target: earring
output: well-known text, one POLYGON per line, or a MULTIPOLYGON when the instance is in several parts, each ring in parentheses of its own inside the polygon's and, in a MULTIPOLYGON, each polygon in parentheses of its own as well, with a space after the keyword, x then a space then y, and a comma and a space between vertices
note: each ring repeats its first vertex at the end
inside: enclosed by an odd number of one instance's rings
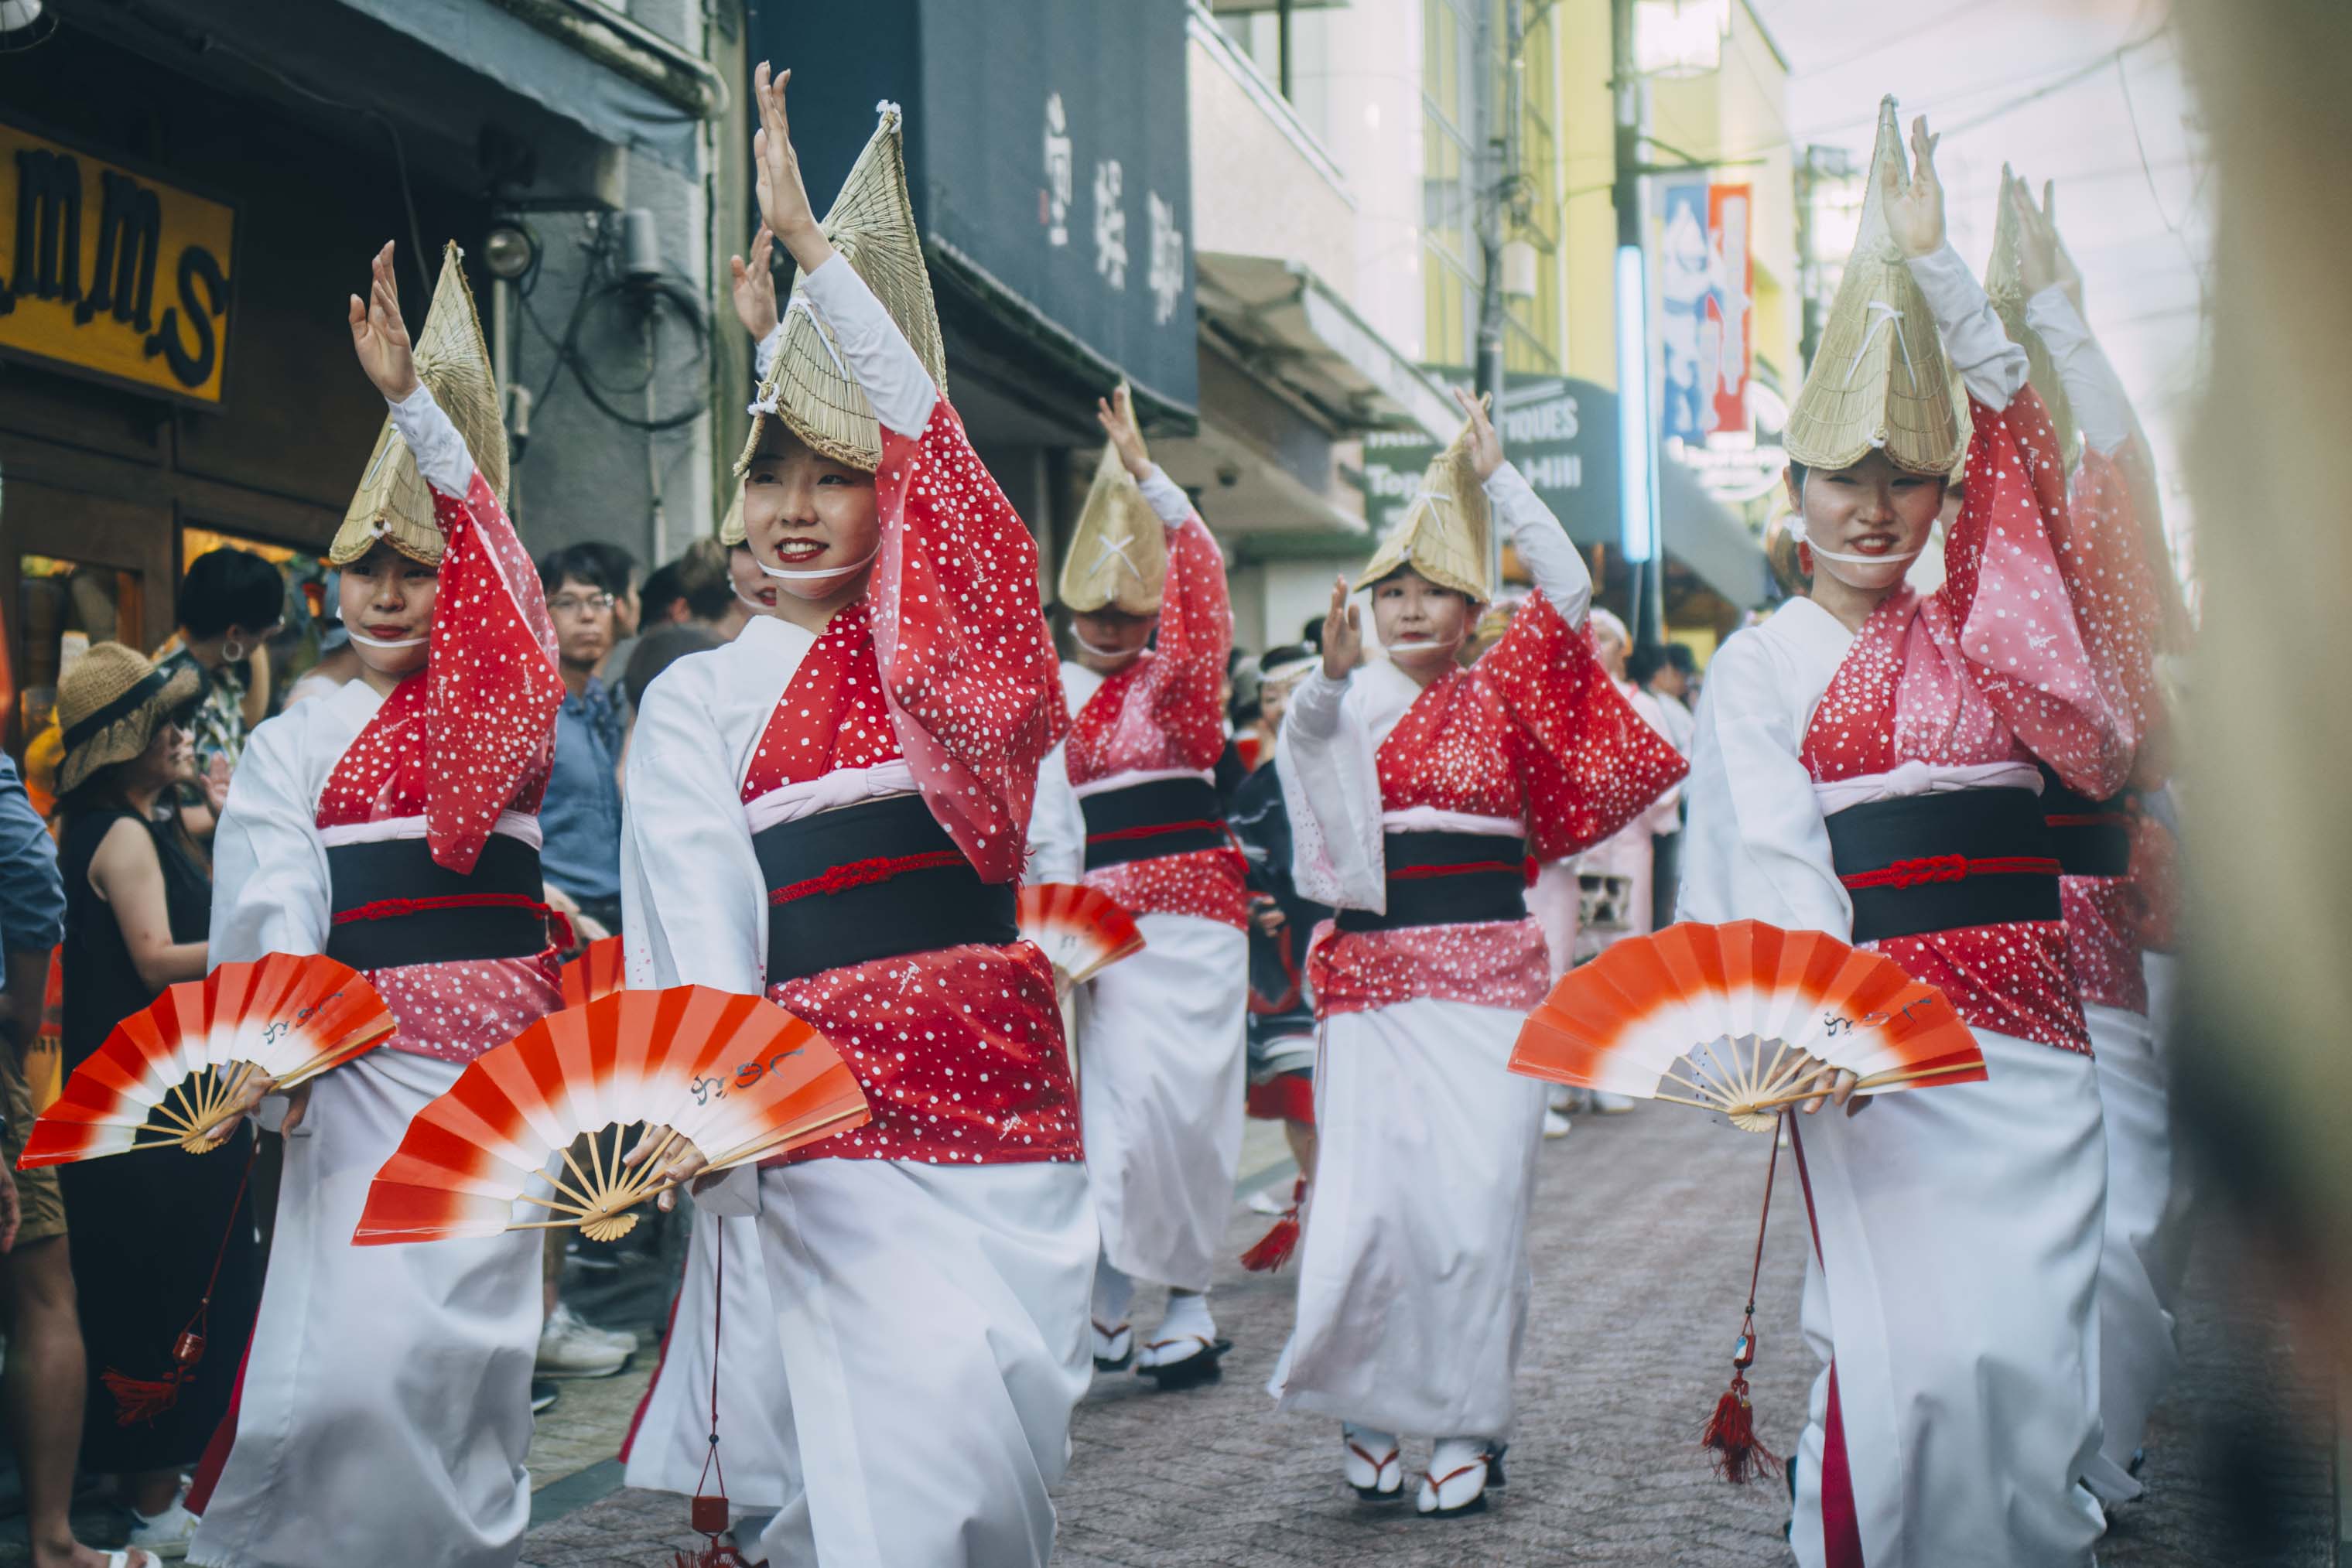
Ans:
POLYGON ((244 644, 236 639, 232 638, 224 640, 222 651, 225 663, 234 664, 244 658, 246 652, 244 644))
POLYGON ((1804 577, 1811 578, 1814 573, 1814 565, 1811 549, 1809 543, 1800 540, 1797 552, 1799 571, 1804 577))

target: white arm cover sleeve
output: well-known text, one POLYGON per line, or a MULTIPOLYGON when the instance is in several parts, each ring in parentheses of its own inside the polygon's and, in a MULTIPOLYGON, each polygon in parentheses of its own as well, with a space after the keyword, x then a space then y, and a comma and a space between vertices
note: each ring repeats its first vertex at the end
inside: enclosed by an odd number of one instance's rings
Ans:
POLYGON ((1910 258, 1908 265, 1936 316, 1947 354, 1974 398, 1997 413, 2005 410, 2027 379, 2028 360, 2023 349, 2011 342, 1977 278, 1948 244, 1928 256, 1910 258))
POLYGON ((414 454, 422 476, 436 492, 461 501, 467 497, 476 465, 465 440, 422 382, 405 400, 388 402, 393 423, 414 454))
POLYGON ((1514 465, 1506 461, 1483 486, 1496 517, 1538 589, 1570 627, 1581 627, 1588 614, 1592 583, 1585 562, 1552 511, 1535 492, 1514 465))
POLYGON ((2115 454, 2133 434, 2134 423, 2127 396, 2111 364, 2063 290, 2055 285, 2038 293, 2028 302, 2026 322, 2042 337, 2055 363, 2076 421, 2086 441, 2103 454, 2115 454))
POLYGON ((807 299, 823 314, 849 371, 856 378, 882 425, 909 438, 921 435, 940 392, 893 319, 845 257, 837 255, 803 278, 807 299))

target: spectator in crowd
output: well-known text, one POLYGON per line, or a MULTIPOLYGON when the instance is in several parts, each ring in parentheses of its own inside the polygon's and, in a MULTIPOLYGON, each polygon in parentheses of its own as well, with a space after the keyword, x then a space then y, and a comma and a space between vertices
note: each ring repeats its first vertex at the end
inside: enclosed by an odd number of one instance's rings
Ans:
MULTIPOLYGON (((0 1395, 21 1483, 33 1563, 38 1568, 89 1568, 104 1558, 73 1538, 69 1513, 84 1417, 85 1361, 67 1236, 67 1218, 55 1167, 9 1175, 25 1145, 34 1115, 25 1071, 25 1052, 38 1032, 53 950, 64 938, 66 901, 51 841, 6 755, 0 754, 0 1069, 5 1075, 6 1138, 0 1183, 10 1189, 0 1211, 0 1287, 5 1286, 7 1353, 0 1395)), ((133 1568, 152 1568, 153 1555, 134 1552, 133 1568)))
POLYGON ((723 617, 714 621, 697 613, 722 641, 731 641, 755 615, 774 615, 781 593, 778 584, 765 576, 747 545, 740 543, 727 548, 725 564, 731 601, 723 617))
POLYGON ((558 718, 553 766, 541 814, 543 878, 606 934, 620 930, 619 867, 621 810, 618 762, 623 737, 623 722, 605 684, 594 673, 612 647, 620 593, 603 553, 593 546, 574 545, 549 553, 538 563, 546 603, 556 628, 560 671, 567 690, 558 718))
POLYGON ((270 668, 262 647, 285 622, 286 586, 278 568, 265 558, 247 550, 224 546, 205 553, 187 567, 176 599, 177 644, 164 658, 167 674, 194 670, 202 680, 202 697, 190 720, 200 786, 177 792, 187 826, 199 840, 209 839, 248 730, 269 714, 270 668))
POLYGON ((647 577, 640 594, 640 634, 649 634, 665 626, 688 622, 694 616, 688 603, 680 561, 671 561, 661 566, 647 577))
POLYGON ((704 627, 689 621, 657 625, 640 639, 622 680, 632 716, 640 709, 646 692, 656 678, 679 658, 719 646, 719 639, 704 627))
POLYGON ((602 541, 588 541, 578 547, 602 560, 605 580, 620 585, 614 590, 615 600, 613 611, 613 643, 595 672, 609 690, 617 693, 642 628, 642 604, 639 565, 633 554, 620 546, 602 541))
MULTIPOLYGON (((1639 690, 1635 699, 1638 711, 1686 758, 1691 752, 1696 722, 1685 699, 1688 685, 1686 669, 1694 661, 1688 647, 1679 643, 1639 647, 1627 655, 1627 677, 1639 690)), ((1679 880, 1682 809, 1679 800, 1670 820, 1661 813, 1652 840, 1651 930, 1661 929, 1673 923, 1679 880)))
MULTIPOLYGON (((68 1239, 88 1372, 80 1452, 83 1469, 122 1477, 122 1499, 132 1513, 131 1543, 161 1556, 183 1556, 195 1522, 182 1502, 184 1471, 196 1462, 224 1415, 259 1301, 260 1254, 245 1176, 256 1133, 241 1122, 219 1150, 198 1161, 173 1148, 142 1150, 57 1167, 70 1226, 68 1239), (173 1395, 143 1410, 123 1379, 156 1385, 172 1369, 174 1344, 195 1313, 218 1256, 204 1326, 209 1354, 173 1395)), ((199 673, 173 661, 155 665, 120 643, 96 645, 61 678, 58 706, 67 748, 59 771, 61 833, 58 859, 68 904, 63 948, 63 1068, 69 1073, 99 1050, 117 1025, 171 985, 205 977, 211 899, 209 869, 176 811, 157 810, 164 792, 195 779, 194 735, 182 726, 204 695, 199 673)))

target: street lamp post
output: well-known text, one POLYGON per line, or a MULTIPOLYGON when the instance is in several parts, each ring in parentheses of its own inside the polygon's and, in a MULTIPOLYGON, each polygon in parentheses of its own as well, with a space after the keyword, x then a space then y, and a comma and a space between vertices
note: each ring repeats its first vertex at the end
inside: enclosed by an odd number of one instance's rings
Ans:
POLYGON ((1656 497, 1657 449, 1651 392, 1646 261, 1642 200, 1643 88, 1634 52, 1634 0, 1612 0, 1612 81, 1615 112, 1613 200, 1617 223, 1614 287, 1620 444, 1621 550, 1633 572, 1631 627, 1635 647, 1655 645, 1664 641, 1663 580, 1664 566, 1656 497))

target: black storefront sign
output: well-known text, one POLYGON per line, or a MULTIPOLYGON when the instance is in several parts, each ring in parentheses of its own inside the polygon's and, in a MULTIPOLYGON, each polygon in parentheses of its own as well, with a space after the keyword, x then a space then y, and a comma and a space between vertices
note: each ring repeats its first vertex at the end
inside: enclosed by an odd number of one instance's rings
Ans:
POLYGON ((904 109, 910 189, 943 298, 959 293, 1031 318, 1036 328, 1125 372, 1151 401, 1189 412, 1197 402, 1184 0, 877 0, 855 7, 812 5, 802 0, 752 0, 749 59, 795 68, 787 103, 811 197, 823 211, 873 128, 877 102, 887 99, 904 109))
MULTIPOLYGON (((1580 545, 1615 541, 1620 531, 1617 443, 1617 403, 1613 391, 1582 380, 1554 377, 1517 381, 1506 389, 1497 423, 1507 454, 1580 545)), ((1424 471, 1440 448, 1408 436, 1378 433, 1366 436, 1364 467, 1368 520, 1377 535, 1399 520, 1419 489, 1424 471)))

